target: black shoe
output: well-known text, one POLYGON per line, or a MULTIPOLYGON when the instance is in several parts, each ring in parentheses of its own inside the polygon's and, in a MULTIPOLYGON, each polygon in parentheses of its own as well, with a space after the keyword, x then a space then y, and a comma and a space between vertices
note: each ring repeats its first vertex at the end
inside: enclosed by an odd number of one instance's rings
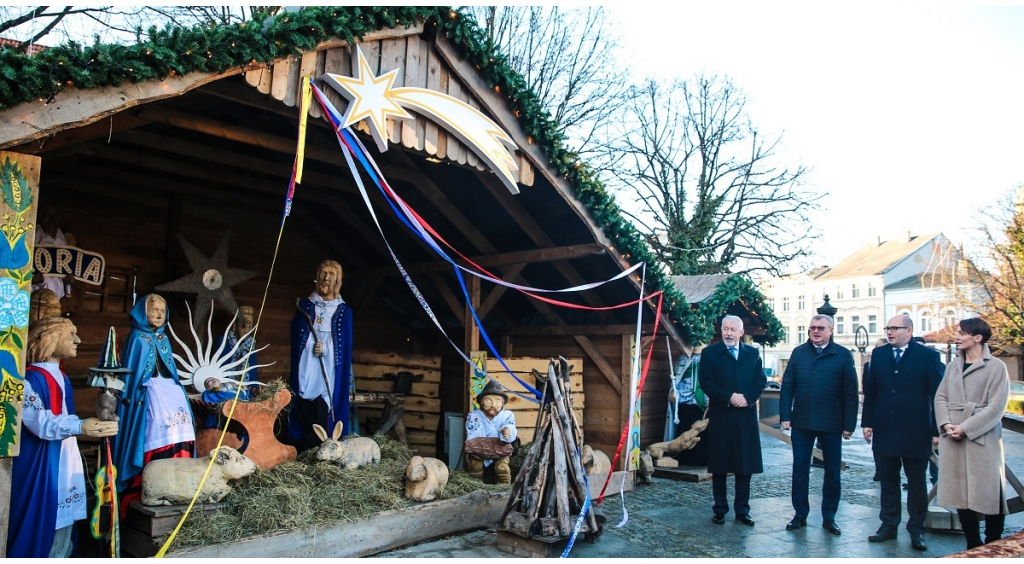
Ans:
POLYGON ((712 522, 716 524, 720 525, 724 524, 725 520, 724 515, 715 514, 712 518, 712 522))
POLYGON ((841 536, 841 529, 836 525, 835 521, 824 521, 823 524, 823 529, 829 533, 837 536, 841 536))
POLYGON ((927 550, 927 545, 924 539, 923 533, 911 533, 911 545, 913 549, 922 551, 927 550))
POLYGON ((742 524, 749 526, 755 526, 755 521, 747 515, 740 515, 736 517, 736 521, 742 524))
POLYGON ((896 529, 882 526, 874 535, 869 536, 868 539, 871 542, 882 542, 897 539, 897 533, 896 529))
POLYGON ((802 528, 806 526, 806 519, 793 518, 786 526, 786 530, 796 530, 802 528))

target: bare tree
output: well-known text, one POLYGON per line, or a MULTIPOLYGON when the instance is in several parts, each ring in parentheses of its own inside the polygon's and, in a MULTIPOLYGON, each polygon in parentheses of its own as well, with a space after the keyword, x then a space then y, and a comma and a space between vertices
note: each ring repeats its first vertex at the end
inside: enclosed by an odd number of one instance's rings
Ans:
POLYGON ((811 256, 810 243, 820 235, 810 216, 822 195, 801 187, 808 170, 801 165, 791 169, 779 163, 775 152, 782 137, 767 138, 761 135, 746 112, 746 95, 727 78, 699 75, 688 82, 676 81, 666 85, 652 80, 632 89, 621 120, 608 120, 599 165, 602 176, 618 194, 637 203, 636 212, 627 211, 659 259, 670 267, 672 274, 699 274, 764 271, 778 276, 791 261, 811 256))
POLYGON ((278 12, 282 8, 277 6, 65 6, 58 7, 42 6, 28 7, 0 6, 0 37, 20 42, 20 48, 24 50, 42 41, 49 46, 71 40, 81 42, 95 37, 106 43, 122 43, 135 42, 143 30, 155 25, 160 27, 168 23, 182 26, 231 23, 250 20, 258 20, 278 12))
POLYGON ((619 41, 600 6, 566 10, 555 7, 523 6, 485 6, 467 8, 485 30, 492 47, 507 56, 510 64, 525 80, 527 84, 539 97, 542 108, 550 113, 571 148, 585 154, 592 145, 597 127, 605 116, 616 111, 623 103, 628 84, 627 71, 619 66, 614 57, 619 41))
POLYGON ((1024 353, 1024 185, 972 216, 982 223, 976 228, 975 247, 961 250, 963 257, 957 264, 957 268, 948 270, 944 284, 965 311, 979 311, 991 326, 993 333, 990 343, 1018 355, 1024 353))

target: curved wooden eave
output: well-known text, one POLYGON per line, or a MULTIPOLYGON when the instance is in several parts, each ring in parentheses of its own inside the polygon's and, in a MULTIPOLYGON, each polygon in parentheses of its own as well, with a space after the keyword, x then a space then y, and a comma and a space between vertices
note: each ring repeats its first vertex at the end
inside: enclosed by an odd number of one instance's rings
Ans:
MULTIPOLYGON (((208 83, 245 72, 258 70, 266 66, 261 64, 229 69, 222 72, 195 72, 182 76, 169 77, 162 80, 151 80, 135 84, 125 83, 115 86, 88 89, 66 88, 57 94, 53 102, 48 103, 42 100, 18 105, 0 113, 0 149, 5 149, 50 136, 59 132, 90 124, 135 106, 181 95, 208 83)), ((386 29, 365 34, 364 41, 421 34, 424 28, 422 24, 408 28, 386 29)), ((334 39, 320 43, 314 51, 326 50, 348 45, 346 40, 334 39)))

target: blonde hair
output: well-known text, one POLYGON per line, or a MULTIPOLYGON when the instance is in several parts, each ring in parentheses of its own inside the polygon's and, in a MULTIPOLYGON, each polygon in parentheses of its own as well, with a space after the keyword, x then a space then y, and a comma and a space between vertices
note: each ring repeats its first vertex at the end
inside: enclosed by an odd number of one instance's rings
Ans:
POLYGON ((36 363, 49 361, 52 356, 60 339, 64 336, 67 331, 74 328, 74 324, 70 319, 58 316, 39 319, 30 324, 28 334, 28 343, 26 351, 26 359, 28 363, 36 363))

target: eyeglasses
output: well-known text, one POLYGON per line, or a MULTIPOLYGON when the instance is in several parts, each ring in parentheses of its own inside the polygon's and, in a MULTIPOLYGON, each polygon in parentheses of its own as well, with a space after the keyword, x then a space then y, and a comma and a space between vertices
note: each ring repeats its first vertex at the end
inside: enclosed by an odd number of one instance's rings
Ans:
POLYGON ((909 327, 901 326, 891 326, 889 327, 885 327, 883 328, 885 332, 895 332, 901 329, 906 329, 909 327))
POLYGON ((811 331, 824 331, 829 328, 825 326, 810 326, 809 329, 811 331))

